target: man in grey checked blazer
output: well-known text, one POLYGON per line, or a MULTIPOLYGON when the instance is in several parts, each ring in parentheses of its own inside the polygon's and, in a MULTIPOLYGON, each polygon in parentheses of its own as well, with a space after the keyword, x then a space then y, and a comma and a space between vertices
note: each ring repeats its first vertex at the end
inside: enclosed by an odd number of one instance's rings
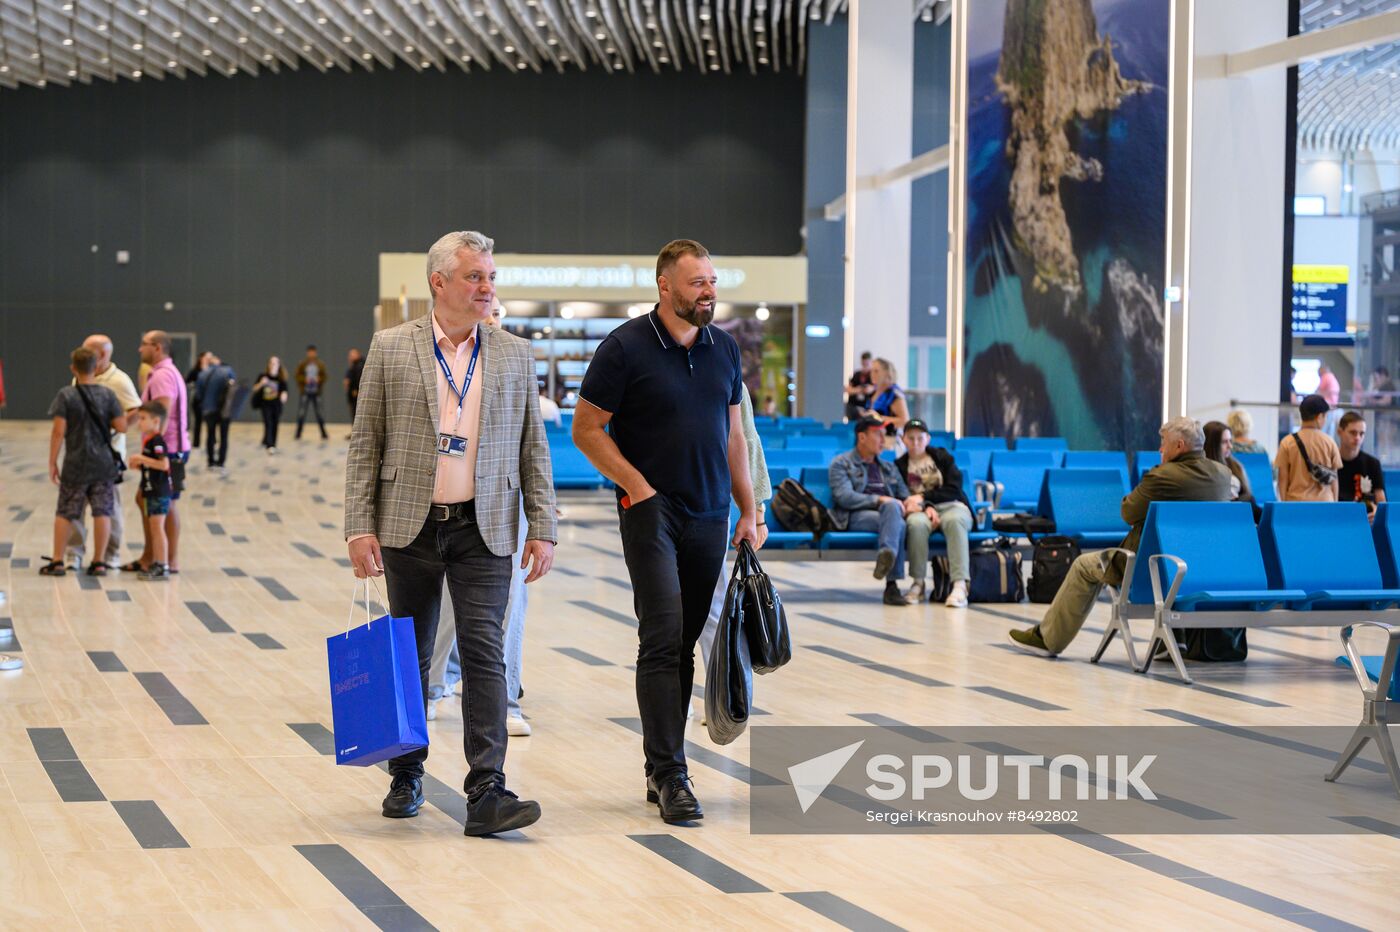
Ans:
MULTIPOLYGON (((424 696, 440 610, 444 576, 453 606, 464 675, 463 708, 465 754, 468 761, 466 835, 486 835, 523 827, 539 819, 539 804, 519 799, 505 787, 506 691, 503 656, 503 626, 522 501, 528 528, 521 564, 532 583, 550 570, 557 534, 549 451, 539 410, 533 355, 528 341, 484 325, 495 297, 493 241, 477 232, 444 235, 428 253, 428 275, 435 306, 427 316, 375 334, 365 362, 347 464, 344 529, 356 577, 386 575, 391 614, 414 619, 424 696)), ((421 808, 425 749, 390 760, 391 789, 382 806, 386 818, 412 817, 421 808)))

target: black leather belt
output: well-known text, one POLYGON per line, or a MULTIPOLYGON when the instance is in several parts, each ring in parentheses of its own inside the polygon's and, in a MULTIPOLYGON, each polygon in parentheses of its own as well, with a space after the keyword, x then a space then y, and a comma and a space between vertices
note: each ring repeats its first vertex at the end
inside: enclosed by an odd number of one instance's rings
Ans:
POLYGON ((457 519, 475 520, 475 508, 474 499, 462 503, 440 504, 435 503, 430 505, 429 519, 440 522, 457 519))

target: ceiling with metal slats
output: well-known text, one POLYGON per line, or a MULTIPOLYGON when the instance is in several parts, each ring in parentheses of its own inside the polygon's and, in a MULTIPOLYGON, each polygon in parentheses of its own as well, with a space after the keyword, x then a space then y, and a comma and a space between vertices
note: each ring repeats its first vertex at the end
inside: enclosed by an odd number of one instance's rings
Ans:
MULTIPOLYGON (((1298 144, 1304 149, 1322 151, 1388 150, 1400 148, 1400 43, 1391 43, 1299 65, 1298 144)), ((1400 0, 1303 0, 1300 11, 1302 32, 1322 29, 1400 8, 1400 0)))
MULTIPOLYGON (((808 20, 829 21, 845 9, 845 0, 0 0, 0 86, 9 88, 188 76, 254 74, 307 67, 322 71, 405 67, 420 71, 495 69, 530 72, 596 69, 621 72, 685 70, 725 73, 802 69, 805 62, 805 27, 808 20)), ((930 20, 947 16, 952 0, 915 0, 914 15, 930 20)))

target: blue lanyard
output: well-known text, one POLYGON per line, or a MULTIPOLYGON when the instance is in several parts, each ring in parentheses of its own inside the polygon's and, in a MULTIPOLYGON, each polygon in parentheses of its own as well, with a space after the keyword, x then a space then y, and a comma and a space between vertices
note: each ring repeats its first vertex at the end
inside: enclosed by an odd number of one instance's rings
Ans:
POLYGON ((474 344, 473 350, 465 376, 462 390, 458 390, 450 368, 439 345, 434 341, 434 349, 436 358, 444 374, 451 391, 458 399, 457 422, 460 422, 466 394, 470 388, 480 348, 481 335, 478 331, 474 344))

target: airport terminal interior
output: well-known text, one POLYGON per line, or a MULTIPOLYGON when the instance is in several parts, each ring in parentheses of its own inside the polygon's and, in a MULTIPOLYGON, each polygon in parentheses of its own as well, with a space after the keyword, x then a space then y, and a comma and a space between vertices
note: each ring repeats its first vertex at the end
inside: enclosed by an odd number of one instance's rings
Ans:
POLYGON ((1400 0, 0 0, 0 928, 86 929, 1025 928, 1396 928, 1400 844, 1400 501, 1400 270, 1400 0))

